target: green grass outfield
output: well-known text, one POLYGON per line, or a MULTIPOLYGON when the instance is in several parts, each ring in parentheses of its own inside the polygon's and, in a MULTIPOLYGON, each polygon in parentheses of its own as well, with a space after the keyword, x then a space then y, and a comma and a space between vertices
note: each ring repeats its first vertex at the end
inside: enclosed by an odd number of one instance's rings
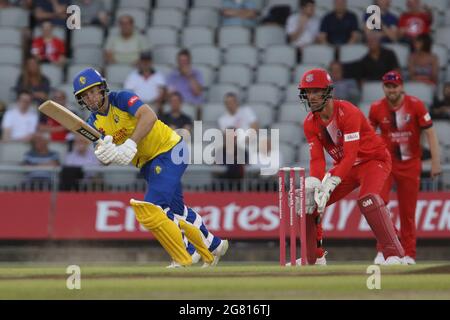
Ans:
POLYGON ((115 265, 81 264, 81 290, 68 290, 66 286, 66 265, 56 264, 52 265, 32 264, 0 264, 0 299, 171 299, 357 299, 450 299, 450 263, 430 263, 411 266, 390 266, 381 268, 381 290, 369 290, 366 285, 368 277, 367 270, 368 264, 334 264, 323 267, 311 266, 305 267, 283 268, 273 264, 223 263, 218 268, 202 269, 196 266, 184 269, 165 269, 164 264, 130 265, 115 265))

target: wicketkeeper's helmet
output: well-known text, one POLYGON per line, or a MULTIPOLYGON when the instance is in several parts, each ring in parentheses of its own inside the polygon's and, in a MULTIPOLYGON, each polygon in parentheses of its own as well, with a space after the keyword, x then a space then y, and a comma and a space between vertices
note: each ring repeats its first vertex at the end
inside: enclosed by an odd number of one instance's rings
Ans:
POLYGON ((311 69, 304 74, 298 86, 300 99, 305 105, 308 108, 313 112, 321 111, 325 106, 328 100, 332 98, 333 84, 332 80, 328 72, 322 69, 311 69), (310 88, 314 88, 325 89, 324 93, 322 97, 323 101, 320 105, 314 108, 310 104, 305 90, 310 88))

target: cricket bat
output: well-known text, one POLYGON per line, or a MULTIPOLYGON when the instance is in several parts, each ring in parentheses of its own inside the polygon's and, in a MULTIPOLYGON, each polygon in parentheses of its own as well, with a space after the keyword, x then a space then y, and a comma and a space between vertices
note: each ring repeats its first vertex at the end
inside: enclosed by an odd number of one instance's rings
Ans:
POLYGON ((101 133, 89 125, 82 119, 65 107, 51 100, 47 100, 38 107, 39 111, 58 122, 64 127, 74 133, 80 135, 86 139, 92 142, 98 141, 101 137, 101 133))

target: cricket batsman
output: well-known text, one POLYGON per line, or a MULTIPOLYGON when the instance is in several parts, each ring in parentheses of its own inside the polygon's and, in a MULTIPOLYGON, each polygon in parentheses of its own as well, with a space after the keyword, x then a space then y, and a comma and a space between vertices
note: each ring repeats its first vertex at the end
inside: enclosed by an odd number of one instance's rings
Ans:
MULTIPOLYGON (((416 236, 415 213, 420 184, 421 168, 421 152, 420 137, 422 129, 427 139, 431 154, 431 177, 433 178, 441 174, 440 154, 437 136, 432 124, 432 120, 423 102, 419 98, 404 94, 403 80, 399 72, 391 71, 383 76, 382 80, 385 97, 373 103, 370 108, 369 119, 375 129, 379 128, 383 139, 388 147, 392 160, 392 171, 386 187, 390 190, 395 180, 397 187, 398 202, 400 221, 400 241, 405 250, 404 261, 408 264, 415 264, 416 254, 416 236)), ((379 252, 373 263, 382 264, 385 257, 379 252)))
POLYGON ((77 74, 73 80, 74 95, 81 106, 89 109, 91 113, 87 123, 102 133, 102 140, 96 144, 95 155, 104 165, 113 164, 126 166, 131 163, 140 169, 147 182, 148 187, 143 201, 131 199, 130 203, 134 210, 137 220, 154 235, 173 260, 169 267, 177 267, 188 266, 199 261, 201 256, 205 266, 215 266, 228 249, 228 241, 220 239, 209 232, 203 222, 201 216, 184 204, 181 180, 189 158, 187 145, 178 134, 159 120, 149 105, 143 103, 137 95, 129 91, 109 91, 106 81, 96 69, 88 68, 77 74))
POLYGON ((306 190, 306 219, 308 259, 308 264, 315 264, 321 251, 316 248, 322 234, 317 232, 317 228, 320 224, 320 218, 326 207, 340 200, 359 186, 358 206, 372 230, 379 244, 387 265, 396 264, 403 264, 404 250, 397 236, 386 205, 389 193, 385 187, 391 171, 391 158, 382 139, 377 135, 367 119, 359 109, 348 101, 333 99, 332 93, 333 85, 331 77, 324 69, 311 69, 304 74, 299 85, 300 99, 311 111, 304 120, 304 133, 310 147, 310 176, 305 180, 306 190), (334 165, 327 173, 324 148, 334 160, 334 165))

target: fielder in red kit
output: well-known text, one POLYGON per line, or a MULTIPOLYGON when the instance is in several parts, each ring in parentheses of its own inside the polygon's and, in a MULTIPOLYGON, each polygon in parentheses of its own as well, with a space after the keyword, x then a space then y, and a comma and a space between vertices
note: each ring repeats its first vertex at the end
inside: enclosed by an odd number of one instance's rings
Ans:
POLYGON ((358 203, 361 212, 365 217, 381 247, 383 253, 386 260, 384 264, 403 264, 404 251, 398 239, 386 205, 388 201, 388 192, 383 191, 391 170, 391 161, 390 156, 382 139, 376 133, 361 111, 351 103, 343 100, 336 100, 332 98, 333 85, 330 75, 323 69, 312 69, 304 74, 299 86, 301 99, 311 111, 304 121, 304 132, 310 147, 310 176, 305 180, 306 190, 306 220, 307 230, 308 264, 315 264, 318 257, 317 236, 321 237, 320 224, 320 217, 326 206, 330 205, 344 197, 356 188, 360 187, 358 203), (324 148, 334 160, 334 165, 327 173, 324 148))
MULTIPOLYGON (((398 204, 401 224, 400 233, 401 243, 405 250, 405 262, 409 264, 415 264, 416 252, 416 237, 415 212, 419 189, 421 170, 421 154, 420 135, 423 130, 426 135, 432 156, 431 177, 433 178, 441 173, 439 150, 437 137, 433 127, 431 118, 423 102, 415 97, 404 94, 402 76, 394 70, 385 74, 382 79, 385 97, 373 103, 370 108, 369 119, 374 128, 379 128, 383 139, 386 143, 392 159, 392 171, 386 187, 390 190, 394 181, 397 186, 398 204)), ((383 258, 379 253, 375 259, 375 263, 379 264, 383 262, 383 258)))

